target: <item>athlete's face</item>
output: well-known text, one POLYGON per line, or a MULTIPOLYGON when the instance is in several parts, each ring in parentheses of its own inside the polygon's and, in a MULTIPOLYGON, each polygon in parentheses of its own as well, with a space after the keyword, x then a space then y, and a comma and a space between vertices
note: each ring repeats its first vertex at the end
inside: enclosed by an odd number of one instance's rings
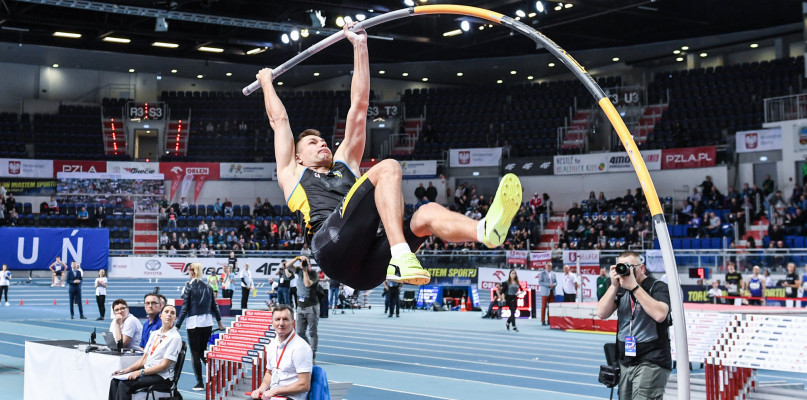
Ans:
POLYGON ((297 163, 303 166, 317 166, 330 165, 332 162, 332 154, 324 139, 316 136, 310 136, 306 137, 298 143, 297 148, 296 159, 297 163))

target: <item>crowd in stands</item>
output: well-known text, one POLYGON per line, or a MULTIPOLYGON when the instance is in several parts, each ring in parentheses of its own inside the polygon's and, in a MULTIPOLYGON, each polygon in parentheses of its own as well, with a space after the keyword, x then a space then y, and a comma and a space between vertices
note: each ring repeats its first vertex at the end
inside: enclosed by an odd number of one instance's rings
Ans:
POLYGON ((212 205, 190 205, 184 196, 179 203, 170 204, 166 197, 160 202, 159 227, 161 231, 159 239, 160 252, 169 255, 213 256, 223 251, 230 252, 285 250, 299 250, 305 247, 304 233, 296 215, 292 215, 287 206, 274 206, 266 199, 257 198, 251 209, 249 205, 235 205, 226 197, 222 203, 220 198, 212 205))
POLYGON ((62 202, 71 203, 98 203, 110 208, 122 203, 124 208, 136 208, 140 211, 157 211, 156 204, 158 200, 164 196, 165 186, 163 180, 118 179, 94 179, 60 178, 56 187, 57 195, 62 202))

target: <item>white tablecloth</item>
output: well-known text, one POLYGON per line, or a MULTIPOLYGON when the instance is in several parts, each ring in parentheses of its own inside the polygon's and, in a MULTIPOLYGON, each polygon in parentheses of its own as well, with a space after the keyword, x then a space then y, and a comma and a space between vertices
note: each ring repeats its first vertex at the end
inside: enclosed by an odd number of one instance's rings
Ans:
POLYGON ((112 372, 129 366, 142 356, 134 355, 122 355, 98 353, 85 353, 72 346, 83 342, 62 340, 64 341, 26 341, 25 346, 24 381, 24 400, 54 399, 99 400, 108 398, 111 376, 112 372))

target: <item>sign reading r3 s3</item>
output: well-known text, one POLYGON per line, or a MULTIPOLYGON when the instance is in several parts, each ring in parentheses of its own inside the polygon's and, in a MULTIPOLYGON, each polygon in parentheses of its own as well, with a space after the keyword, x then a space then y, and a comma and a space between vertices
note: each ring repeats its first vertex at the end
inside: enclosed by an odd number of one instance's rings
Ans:
POLYGON ((141 103, 129 102, 127 105, 127 114, 130 119, 141 120, 161 120, 165 119, 166 109, 164 102, 146 103, 141 103))
POLYGON ((87 270, 107 269, 109 254, 109 229, 39 228, 0 228, 0 254, 4 256, 2 262, 8 265, 10 270, 47 270, 50 264, 58 257, 69 266, 72 261, 80 262, 82 269, 87 270))

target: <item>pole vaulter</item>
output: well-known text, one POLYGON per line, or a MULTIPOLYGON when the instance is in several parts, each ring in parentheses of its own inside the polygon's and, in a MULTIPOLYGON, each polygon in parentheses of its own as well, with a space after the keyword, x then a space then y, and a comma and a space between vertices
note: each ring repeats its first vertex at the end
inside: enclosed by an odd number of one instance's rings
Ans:
MULTIPOLYGON (((596 100, 616 131, 630 159, 644 192, 652 217, 661 250, 670 289, 671 307, 676 349, 678 398, 682 400, 690 400, 689 358, 682 295, 677 269, 670 237, 659 199, 648 170, 631 134, 616 109, 600 87, 578 62, 549 38, 531 27, 512 18, 499 13, 476 7, 456 5, 428 5, 412 7, 390 12, 359 22, 352 30, 357 31, 402 18, 421 15, 453 14, 471 16, 512 29, 532 39, 539 48, 543 47, 560 60, 583 84, 596 100)), ((314 54, 344 38, 344 34, 339 31, 308 48, 273 70, 273 79, 314 54)), ((260 88, 260 84, 257 80, 242 90, 244 95, 248 95, 260 88)))

